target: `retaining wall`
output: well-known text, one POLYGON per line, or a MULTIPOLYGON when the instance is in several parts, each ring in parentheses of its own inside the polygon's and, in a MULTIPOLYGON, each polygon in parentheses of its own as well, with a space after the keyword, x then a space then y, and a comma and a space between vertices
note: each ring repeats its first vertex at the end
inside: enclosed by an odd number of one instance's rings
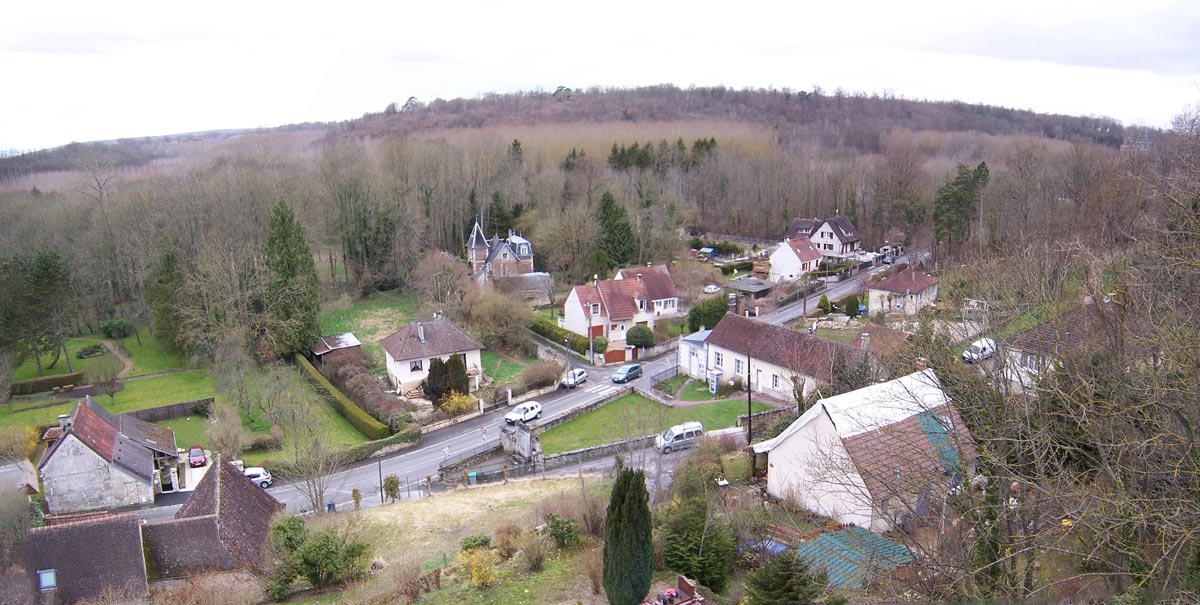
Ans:
POLYGON ((600 399, 600 400, 571 410, 562 416, 544 421, 534 427, 534 434, 536 435, 561 424, 598 408, 630 393, 633 388, 627 387, 600 399))

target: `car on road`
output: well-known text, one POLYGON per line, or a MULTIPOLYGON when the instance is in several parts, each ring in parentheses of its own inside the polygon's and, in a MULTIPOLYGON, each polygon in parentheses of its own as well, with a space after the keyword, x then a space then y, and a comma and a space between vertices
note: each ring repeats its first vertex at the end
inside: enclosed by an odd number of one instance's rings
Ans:
POLYGON ((889 256, 884 256, 882 260, 883 263, 889 265, 893 264, 894 260, 893 257, 889 256))
POLYGON ((704 434, 703 424, 697 421, 691 421, 673 426, 655 437, 655 446, 661 453, 666 454, 695 445, 704 434))
POLYGON ((542 405, 536 401, 530 401, 518 405, 511 411, 505 415, 504 419, 507 424, 514 424, 517 422, 527 422, 540 417, 542 412, 542 405))
POLYGON ((265 489, 269 487, 272 484, 273 480, 270 473, 264 467, 248 467, 243 470, 243 474, 254 483, 265 489))
POLYGON ((964 362, 969 364, 985 360, 993 356, 996 352, 996 344, 994 340, 990 338, 982 338, 974 342, 967 349, 963 351, 962 358, 964 362))
POLYGON ((587 372, 582 368, 575 368, 566 372, 560 382, 560 386, 568 388, 573 388, 577 386, 581 383, 586 382, 587 378, 587 372))
POLYGON ((611 381, 618 383, 624 383, 642 376, 642 365, 636 364, 626 364, 617 369, 615 373, 611 377, 611 381))
POLYGON ((188 453, 188 459, 190 467, 204 467, 207 463, 207 457, 204 450, 201 446, 190 446, 188 453))
POLYGON ((713 294, 719 292, 721 288, 715 284, 709 284, 704 287, 703 292, 707 294, 713 294))

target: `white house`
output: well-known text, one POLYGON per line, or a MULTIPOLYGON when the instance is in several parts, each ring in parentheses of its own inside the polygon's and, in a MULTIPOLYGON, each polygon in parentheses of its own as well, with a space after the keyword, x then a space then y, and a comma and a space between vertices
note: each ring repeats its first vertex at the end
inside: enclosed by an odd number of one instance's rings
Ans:
POLYGON ((436 357, 447 361, 453 354, 461 357, 467 370, 472 390, 479 388, 482 372, 481 351, 484 346, 444 317, 436 316, 432 320, 414 322, 385 338, 380 344, 385 352, 387 372, 390 380, 399 393, 406 392, 418 386, 428 375, 430 361, 436 357))
POLYGON ((785 240, 802 236, 808 236, 817 249, 824 257, 834 260, 839 260, 855 256, 861 252, 861 235, 851 221, 844 216, 836 216, 828 219, 806 218, 796 218, 792 220, 785 235, 785 240))
POLYGON ((1005 360, 1004 375, 1020 393, 1035 395, 1037 383, 1053 370, 1055 364, 1069 355, 1086 354, 1089 348, 1103 345, 1104 334, 1120 333, 1115 316, 1116 310, 1112 304, 1101 304, 1091 303, 1069 310, 1046 322, 1016 333, 1003 340, 1000 348, 1005 360))
POLYGON ((770 256, 770 268, 769 279, 774 282, 789 281, 798 279, 806 273, 816 270, 822 258, 821 254, 816 248, 808 236, 801 235, 784 241, 770 256))
POLYGON ((903 377, 818 401, 777 437, 753 445, 755 454, 768 454, 768 493, 844 524, 853 524, 875 532, 884 532, 900 526, 906 520, 939 513, 944 493, 970 476, 976 455, 972 437, 932 371, 927 369, 903 377))
POLYGON ((908 269, 897 273, 877 283, 870 285, 868 291, 868 311, 873 315, 877 313, 896 314, 907 316, 915 315, 923 308, 935 304, 938 292, 938 279, 924 272, 908 269))
POLYGON ((673 282, 665 265, 620 269, 613 280, 600 280, 592 285, 575 286, 564 304, 563 316, 559 322, 560 326, 574 333, 587 336, 606 336, 610 341, 610 349, 623 348, 627 331, 635 325, 643 325, 653 329, 658 318, 680 315, 679 303, 673 282))
POLYGON ((694 333, 681 337, 679 341, 677 359, 680 373, 698 380, 706 380, 708 376, 707 371, 707 357, 705 341, 712 331, 701 325, 701 329, 694 333))
POLYGON ((751 390, 785 400, 794 400, 794 381, 803 380, 803 394, 808 397, 819 384, 829 383, 834 359, 839 351, 848 356, 858 354, 847 346, 806 333, 744 317, 728 312, 705 339, 705 379, 727 383, 737 377, 751 390))
POLYGON ((45 452, 38 464, 45 496, 51 513, 58 514, 120 507, 153 502, 155 495, 166 487, 173 490, 175 482, 173 471, 179 455, 172 430, 123 414, 114 416, 88 396, 76 405, 71 414, 60 417, 58 436, 45 452))

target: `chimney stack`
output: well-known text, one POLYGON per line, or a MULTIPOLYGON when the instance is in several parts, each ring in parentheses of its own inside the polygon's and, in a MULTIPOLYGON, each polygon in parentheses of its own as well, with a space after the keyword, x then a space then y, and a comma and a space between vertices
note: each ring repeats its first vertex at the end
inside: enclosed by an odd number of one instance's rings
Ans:
POLYGON ((870 341, 870 337, 871 337, 869 332, 864 331, 860 333, 861 350, 865 351, 869 350, 870 341))
POLYGON ((923 371, 927 369, 927 365, 926 360, 922 357, 918 357, 916 360, 916 367, 917 371, 923 371))
POLYGON ((70 414, 62 414, 57 416, 59 429, 65 432, 72 427, 72 422, 70 414))
POLYGON ((636 279, 639 284, 642 280, 642 272, 641 274, 640 272, 636 274, 636 279))
POLYGON ((418 322, 418 336, 420 343, 424 343, 426 339, 425 338, 424 325, 418 322))

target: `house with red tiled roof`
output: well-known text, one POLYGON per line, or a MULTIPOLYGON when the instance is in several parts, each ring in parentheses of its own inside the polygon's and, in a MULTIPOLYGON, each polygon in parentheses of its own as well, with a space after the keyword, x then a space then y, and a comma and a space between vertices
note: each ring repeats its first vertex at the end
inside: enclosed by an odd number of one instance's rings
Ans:
POLYGON ((822 259, 822 254, 817 249, 808 236, 802 235, 786 240, 771 253, 769 279, 774 282, 790 281, 798 279, 805 274, 817 269, 822 259))
POLYGON ((774 497, 788 501, 843 524, 853 524, 875 532, 885 532, 939 513, 943 495, 971 477, 977 455, 972 436, 932 370, 926 370, 818 401, 778 436, 752 445, 755 454, 768 454, 767 492, 774 497))
POLYGON ((610 349, 623 349, 627 331, 638 324, 653 329, 658 318, 680 316, 679 299, 672 279, 666 265, 620 269, 613 280, 599 280, 590 285, 575 286, 564 304, 563 316, 559 320, 559 326, 582 336, 604 336, 610 340, 610 349))
POLYGON ((220 574, 260 583, 268 564, 264 552, 273 520, 285 507, 230 464, 218 458, 172 520, 142 524, 136 515, 84 514, 73 520, 31 530, 21 545, 21 556, 27 579, 28 593, 37 594, 37 603, 72 603, 114 593, 134 601, 144 598, 156 582, 185 580, 192 577, 220 574))
POLYGON ((481 351, 484 346, 444 317, 436 316, 431 320, 414 322, 385 338, 380 344, 385 353, 387 371, 389 379, 398 392, 405 392, 418 386, 428 375, 430 362, 436 357, 447 361, 453 354, 461 357, 467 370, 471 391, 479 388, 482 375, 481 351))
POLYGON ((59 436, 47 448, 37 466, 42 478, 45 499, 51 513, 56 514, 115 508, 153 502, 155 495, 165 489, 173 491, 177 478, 173 474, 179 459, 173 431, 125 414, 112 415, 89 396, 77 404, 70 414, 59 417, 59 436))
POLYGON ((868 312, 873 315, 879 313, 909 316, 916 315, 922 308, 930 306, 936 302, 938 291, 938 279, 931 275, 911 268, 900 271, 881 281, 870 285, 868 291, 868 312))
POLYGON ((794 400, 794 388, 798 383, 804 395, 808 396, 821 384, 831 383, 833 363, 839 353, 849 360, 862 355, 849 346, 786 327, 771 324, 727 312, 704 340, 706 380, 727 383, 737 377, 751 390, 785 400, 794 400))

